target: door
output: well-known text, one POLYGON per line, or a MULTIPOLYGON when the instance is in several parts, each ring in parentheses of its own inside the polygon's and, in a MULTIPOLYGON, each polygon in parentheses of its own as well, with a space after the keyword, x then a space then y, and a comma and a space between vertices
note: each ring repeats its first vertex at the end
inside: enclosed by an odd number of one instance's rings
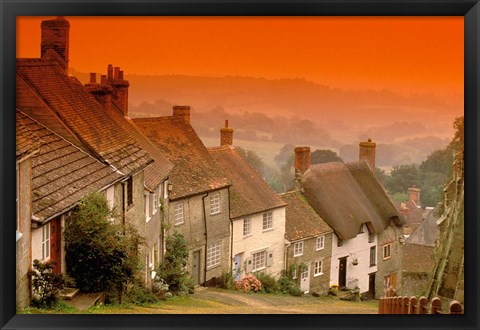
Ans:
POLYGON ((371 299, 375 299, 375 273, 370 273, 369 276, 369 287, 368 291, 371 298, 371 299))
POLYGON ((343 258, 339 258, 339 271, 338 284, 340 289, 346 287, 346 271, 347 257, 341 257, 343 258))
POLYGON ((50 226, 50 260, 55 261, 53 269, 53 273, 60 274, 61 272, 61 258, 62 260, 61 251, 61 217, 59 216, 51 221, 50 226))
POLYGON ((241 278, 241 254, 237 254, 234 258, 234 279, 235 281, 239 281, 241 278))
POLYGON ((300 280, 300 288, 304 293, 308 293, 309 292, 310 278, 310 266, 308 266, 308 268, 304 271, 301 273, 300 280))
POLYGON ((198 250, 193 252, 192 272, 193 284, 195 285, 199 285, 200 283, 200 250, 198 250))

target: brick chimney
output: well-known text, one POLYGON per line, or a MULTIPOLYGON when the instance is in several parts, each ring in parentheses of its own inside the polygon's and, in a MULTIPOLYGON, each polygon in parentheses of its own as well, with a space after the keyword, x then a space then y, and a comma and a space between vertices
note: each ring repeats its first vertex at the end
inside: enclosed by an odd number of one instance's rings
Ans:
POLYGON ((413 201, 416 205, 420 205, 420 189, 416 188, 416 187, 414 184, 412 187, 408 188, 407 192, 408 194, 409 200, 413 201))
POLYGON ((178 117, 182 117, 188 125, 190 122, 190 106, 180 106, 176 105, 178 106, 173 106, 173 116, 178 117))
POLYGON ((359 160, 366 160, 368 163, 371 170, 374 171, 375 169, 375 155, 376 143, 372 142, 372 138, 369 138, 367 142, 360 142, 359 145, 359 160))
POLYGON ((232 128, 228 127, 228 120, 225 120, 225 127, 220 129, 220 145, 222 146, 229 145, 233 145, 233 132, 234 130, 232 128))
POLYGON ((68 20, 66 20, 64 16, 57 16, 57 18, 52 20, 45 20, 41 22, 41 57, 43 57, 48 50, 54 50, 63 60, 62 65, 66 72, 68 72, 69 53, 69 33, 70 25, 68 20))
POLYGON ((90 73, 90 83, 85 84, 85 88, 103 105, 106 111, 110 116, 111 112, 111 108, 112 96, 113 88, 107 84, 107 76, 102 74, 101 79, 101 83, 96 83, 96 73, 90 73))
POLYGON ((294 162, 295 170, 295 176, 297 177, 302 175, 309 169, 310 165, 310 147, 306 146, 299 146, 294 149, 295 155, 295 164, 294 162))
POLYGON ((107 82, 113 89, 112 96, 112 100, 123 112, 124 116, 128 116, 128 89, 130 85, 128 81, 124 79, 124 72, 118 67, 113 68, 111 64, 109 64, 107 70, 107 82))

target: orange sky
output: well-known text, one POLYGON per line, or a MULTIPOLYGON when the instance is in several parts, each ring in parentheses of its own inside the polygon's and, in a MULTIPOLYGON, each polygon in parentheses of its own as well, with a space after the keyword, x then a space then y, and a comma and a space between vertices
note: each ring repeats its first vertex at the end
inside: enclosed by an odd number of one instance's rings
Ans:
MULTIPOLYGON (((314 82, 340 88, 363 89, 389 89, 404 94, 429 92, 445 97, 463 95, 463 17, 218 17, 66 17, 70 22, 70 67, 82 72, 106 72, 107 63, 122 67, 128 80, 128 74, 176 74, 217 76, 236 75, 271 78, 292 77, 302 77, 314 82)), ((17 17, 17 57, 40 57, 40 23, 42 19, 54 17, 17 17)))

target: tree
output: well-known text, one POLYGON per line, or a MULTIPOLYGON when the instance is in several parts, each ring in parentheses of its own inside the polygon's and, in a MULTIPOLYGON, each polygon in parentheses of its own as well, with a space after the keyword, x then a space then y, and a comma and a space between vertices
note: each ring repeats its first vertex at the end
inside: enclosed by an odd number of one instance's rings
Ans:
POLYGON ((285 144, 280 150, 279 152, 274 158, 275 163, 280 167, 289 160, 289 159, 294 153, 294 149, 295 149, 294 145, 290 144, 285 144))
POLYGON ((408 165, 398 165, 394 166, 390 173, 391 178, 387 183, 386 187, 391 194, 399 193, 403 193, 407 192, 408 188, 414 186, 412 185, 420 186, 420 173, 417 164, 410 164, 408 165))
POLYGON ((428 172, 440 173, 446 176, 450 169, 452 165, 453 161, 453 150, 449 147, 440 150, 436 150, 431 153, 424 162, 423 161, 419 168, 421 172, 425 173, 428 172))
POLYGON ((264 163, 262 159, 256 152, 249 150, 244 149, 240 147, 235 147, 236 149, 247 162, 263 177, 265 168, 264 163))
POLYGON ((342 158, 339 157, 336 152, 327 149, 325 150, 315 150, 315 151, 311 153, 311 164, 315 164, 331 162, 343 162, 342 158))
POLYGON ((112 294, 117 294, 120 302, 129 283, 134 283, 136 273, 139 269, 140 263, 138 253, 138 249, 141 239, 136 230, 130 227, 114 223, 109 220, 116 215, 109 207, 103 193, 91 193, 82 199, 78 206, 74 209, 66 220, 66 225, 64 233, 65 241, 65 258, 67 265, 67 272, 75 281, 77 286, 81 291, 94 292, 106 291, 112 294))

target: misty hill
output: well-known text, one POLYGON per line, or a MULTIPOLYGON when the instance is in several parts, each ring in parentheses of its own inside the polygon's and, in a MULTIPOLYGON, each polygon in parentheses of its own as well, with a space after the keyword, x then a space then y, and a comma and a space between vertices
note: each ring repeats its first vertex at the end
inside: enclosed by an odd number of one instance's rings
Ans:
MULTIPOLYGON (((271 79, 234 76, 220 77, 204 77, 173 75, 155 76, 127 74, 126 78, 130 81, 129 100, 131 116, 149 116, 170 115, 172 104, 190 105, 192 109, 192 124, 201 137, 216 137, 225 119, 229 119, 231 126, 235 128, 235 138, 250 141, 316 145, 343 153, 346 159, 351 158, 351 146, 358 146, 358 141, 371 137, 379 144, 380 164, 388 165, 401 163, 420 162, 432 151, 444 147, 452 137, 452 124, 455 117, 463 114, 463 104, 449 103, 434 95, 428 94, 404 96, 388 90, 347 90, 313 83, 303 79, 271 79), (387 159, 382 161, 383 153, 387 159)), ((74 73, 83 83, 88 81, 88 74, 74 73)))

